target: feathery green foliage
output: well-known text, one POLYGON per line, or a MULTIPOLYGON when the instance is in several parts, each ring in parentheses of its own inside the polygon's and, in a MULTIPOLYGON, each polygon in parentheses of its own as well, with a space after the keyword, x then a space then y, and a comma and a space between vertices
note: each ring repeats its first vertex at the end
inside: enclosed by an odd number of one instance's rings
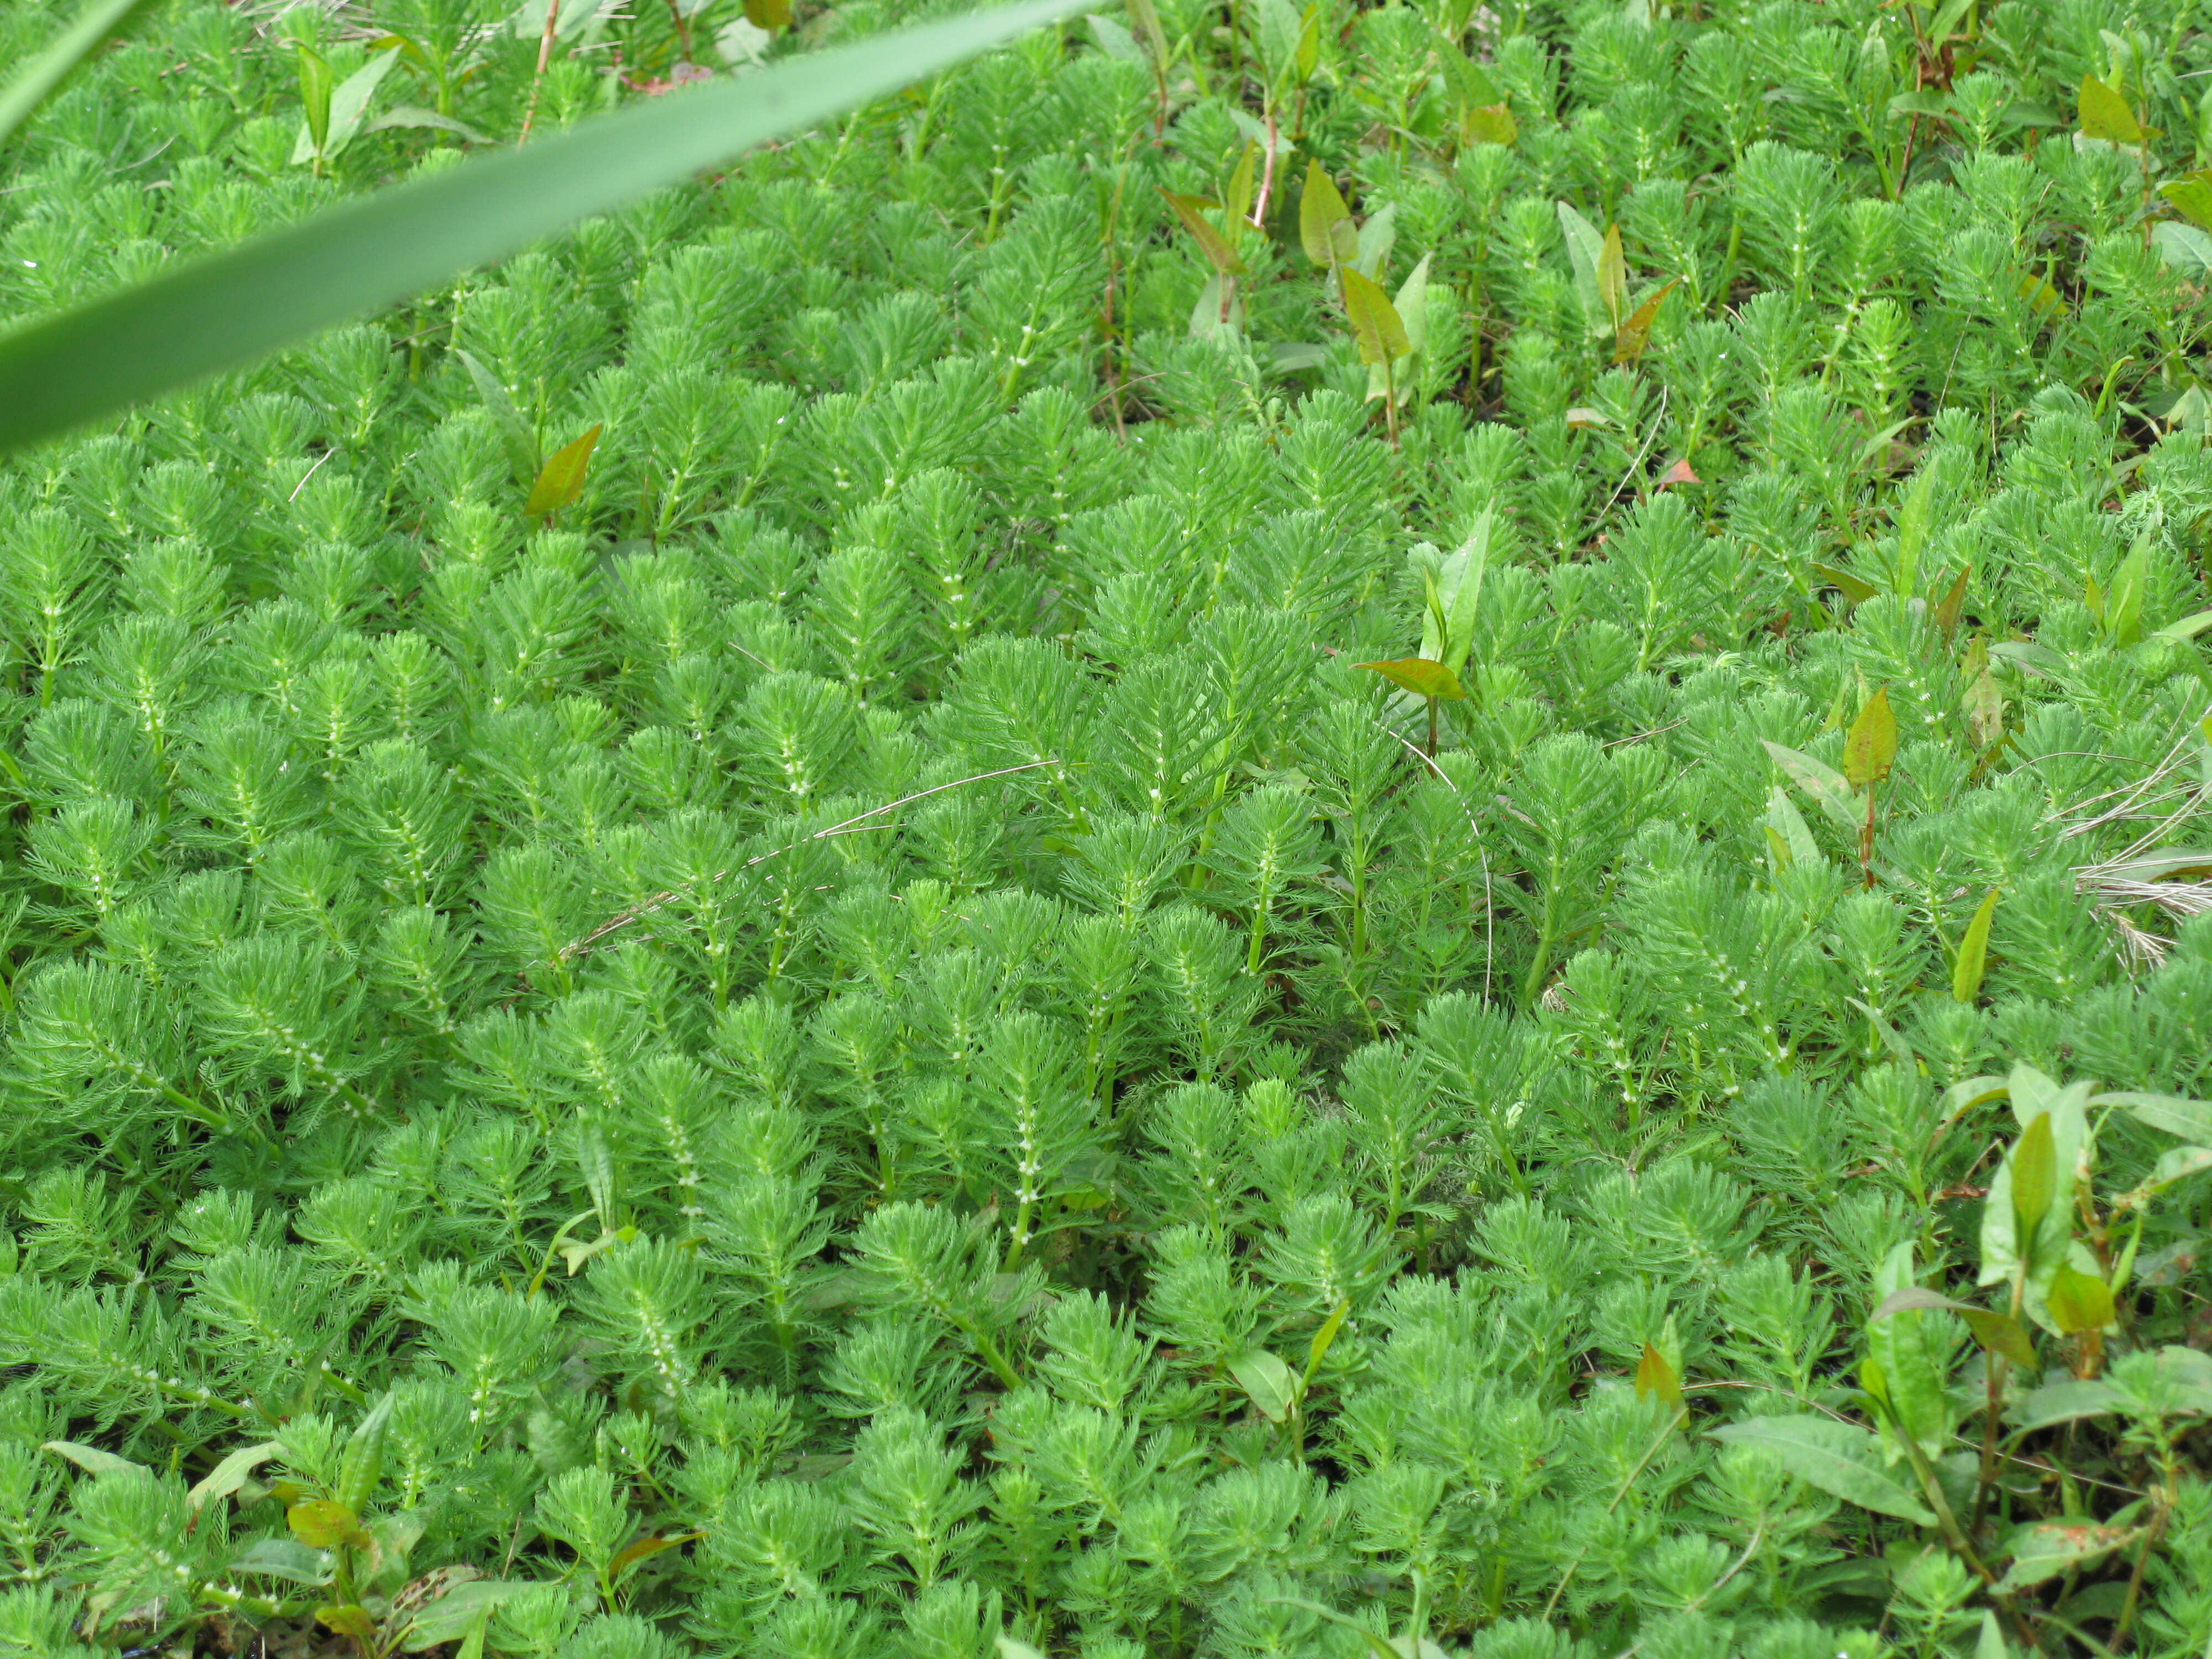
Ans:
MULTIPOLYGON (((2212 42, 2183 4, 1382 6, 1132 0, 606 216, 384 314, 6 463, 0 509, 0 1646, 34 1659, 287 1645, 577 1659, 1462 1655, 1475 1659, 1788 1659, 2120 1650, 2195 1659, 2212 1639, 2212 732, 2204 72, 2212 42)), ((334 9, 170 0, 15 135, 0 210, 0 313, 21 324, 485 146, 921 18, 896 3, 638 5, 385 0, 334 9)), ((0 57, 50 39, 58 8, 0 10, 0 57)))

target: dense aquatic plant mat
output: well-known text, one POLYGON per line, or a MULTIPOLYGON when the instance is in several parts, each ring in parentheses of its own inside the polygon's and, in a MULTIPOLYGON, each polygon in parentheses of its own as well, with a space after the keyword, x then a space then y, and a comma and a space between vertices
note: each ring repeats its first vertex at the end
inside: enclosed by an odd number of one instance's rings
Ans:
MULTIPOLYGON (((2205 325, 2209 43, 2180 5, 1390 7, 1138 3, 991 56, 330 336, 9 461, 1 471, 0 1650, 672 1659, 1452 1654, 1535 1659, 2139 1652, 2195 1659, 2212 1638, 2212 806, 2205 325)), ((623 104, 922 19, 888 7, 381 0, 334 9, 169 0, 73 78, 3 152, 0 309, 22 326, 245 236, 623 104)), ((0 12, 11 61, 64 21, 27 4, 0 12)))

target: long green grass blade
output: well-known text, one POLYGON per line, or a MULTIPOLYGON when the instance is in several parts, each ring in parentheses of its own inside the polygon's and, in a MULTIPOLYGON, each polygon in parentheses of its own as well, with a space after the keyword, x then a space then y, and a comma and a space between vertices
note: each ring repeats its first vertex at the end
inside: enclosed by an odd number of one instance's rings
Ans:
POLYGON ((76 19, 54 42, 33 59, 0 92, 0 144, 5 140, 75 67, 143 3, 145 0, 90 0, 76 19))
POLYGON ((421 291, 469 268, 514 252, 561 228, 726 161, 761 141, 794 131, 890 93, 1045 23, 1074 14, 1096 0, 1029 0, 781 62, 762 72, 641 104, 520 149, 486 157, 361 200, 0 338, 0 453, 21 447, 421 291))

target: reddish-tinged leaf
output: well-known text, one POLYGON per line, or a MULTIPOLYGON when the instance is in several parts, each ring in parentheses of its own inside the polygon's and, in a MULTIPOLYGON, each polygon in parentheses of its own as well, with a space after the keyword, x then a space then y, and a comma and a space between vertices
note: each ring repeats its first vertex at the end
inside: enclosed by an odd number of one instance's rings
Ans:
POLYGON ((1697 483, 1702 482, 1686 458, 1674 462, 1658 481, 1659 487, 1697 483))
POLYGON ((1856 789, 1886 780, 1893 764, 1899 744, 1899 729, 1884 689, 1879 689, 1869 700, 1846 735, 1843 771, 1848 784, 1856 789))
POLYGON ((1161 191, 1184 227, 1198 244, 1202 254, 1217 272, 1225 276, 1241 274, 1245 270, 1240 257, 1218 229, 1203 216, 1200 198, 1161 191))

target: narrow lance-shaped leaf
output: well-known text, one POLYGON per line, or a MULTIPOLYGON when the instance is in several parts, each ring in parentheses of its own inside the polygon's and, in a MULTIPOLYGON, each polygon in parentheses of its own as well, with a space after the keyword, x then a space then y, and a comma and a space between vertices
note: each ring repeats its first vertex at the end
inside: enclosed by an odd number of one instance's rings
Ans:
MULTIPOLYGON (((334 74, 325 58, 304 43, 295 43, 299 81, 302 97, 304 125, 308 154, 319 157, 326 152, 333 96, 334 74)), ((295 164, 305 158, 295 148, 293 159, 295 164)))
POLYGON ((1607 227, 1601 246, 1596 271, 1600 298, 1616 332, 1620 328, 1626 305, 1627 270, 1622 239, 1617 224, 1607 227))
POLYGON ((2023 1258, 2029 1257, 2036 1235, 2056 1196, 2059 1176, 2051 1122, 2048 1112, 2039 1114, 2024 1128, 2009 1160, 2012 1207, 2015 1229, 2023 1258))
POLYGON ((146 0, 90 0, 74 21, 40 54, 30 58, 0 92, 0 144, 67 76, 146 0))
POLYGON ((1985 972, 1988 945, 1994 915, 2000 896, 2000 890, 1992 887, 1977 909, 1966 931, 1954 966, 1952 988, 1955 1001, 1970 1004, 1978 997, 1985 972))
POLYGON ((798 130, 908 85, 1035 27, 1079 11, 1085 0, 1028 0, 787 59, 738 79, 710 82, 608 115, 516 150, 492 154, 354 202, 0 338, 0 452, 11 451, 412 295, 467 269, 507 255, 563 227, 722 162, 763 140, 798 130))
POLYGON ((1220 231, 1202 216, 1202 204, 1197 198, 1162 192, 1214 270, 1220 275, 1238 275, 1245 270, 1242 259, 1220 231))

